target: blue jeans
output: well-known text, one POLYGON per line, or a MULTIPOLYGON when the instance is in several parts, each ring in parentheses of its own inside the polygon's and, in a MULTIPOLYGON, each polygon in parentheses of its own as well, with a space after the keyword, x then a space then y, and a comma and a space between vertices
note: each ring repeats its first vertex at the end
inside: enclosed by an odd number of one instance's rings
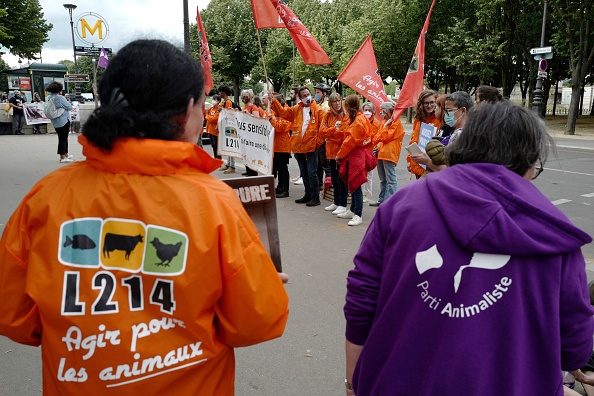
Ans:
POLYGON ((363 204, 363 197, 362 188, 360 187, 352 193, 351 196, 352 201, 350 209, 354 214, 360 217, 362 217, 363 204))
POLYGON ((378 174, 380 181, 380 194, 379 192, 378 202, 383 202, 396 192, 398 188, 398 185, 396 173, 396 164, 390 161, 384 160, 379 160, 377 164, 377 168, 378 174))
POLYGON ((318 157, 318 153, 317 150, 307 153, 295 153, 294 155, 296 160, 297 160, 300 171, 300 176, 302 177, 306 195, 312 198, 319 197, 319 187, 317 175, 318 157))
POLYGON ((346 208, 348 195, 347 188, 344 182, 339 174, 339 167, 336 160, 328 160, 330 168, 334 195, 334 205, 341 206, 346 208))

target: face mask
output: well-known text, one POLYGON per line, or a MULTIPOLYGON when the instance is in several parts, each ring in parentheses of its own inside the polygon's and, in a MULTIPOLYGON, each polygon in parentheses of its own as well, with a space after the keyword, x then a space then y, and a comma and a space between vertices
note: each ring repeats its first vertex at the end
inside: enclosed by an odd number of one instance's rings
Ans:
POLYGON ((372 112, 370 111, 364 111, 364 115, 369 119, 371 118, 372 114, 372 112))
POLYGON ((444 115, 444 121, 448 126, 452 127, 456 124, 457 120, 456 121, 455 116, 453 113, 449 113, 444 115))
POLYGON ((312 100, 312 99, 311 95, 310 95, 306 96, 306 97, 302 99, 302 102, 306 105, 307 105, 311 104, 312 100))
POLYGON ((248 103, 249 101, 249 97, 242 97, 242 101, 245 103, 248 103))
POLYGON ((317 93, 314 97, 314 99, 317 103, 318 102, 321 100, 322 96, 318 94, 317 93))

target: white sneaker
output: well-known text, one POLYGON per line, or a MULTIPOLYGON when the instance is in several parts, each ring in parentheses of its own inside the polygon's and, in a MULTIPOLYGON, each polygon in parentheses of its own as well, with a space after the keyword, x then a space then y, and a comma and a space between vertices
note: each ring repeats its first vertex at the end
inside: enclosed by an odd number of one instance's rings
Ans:
POLYGON ((299 175, 298 177, 292 178, 291 181, 294 182, 298 181, 300 179, 299 175))
POLYGON ((368 202, 368 198, 367 195, 363 195, 363 203, 367 203, 368 202))
POLYGON ((353 212, 350 210, 346 210, 346 211, 337 215, 337 217, 345 219, 353 219, 354 215, 355 216, 353 212))
POLYGON ((296 185, 303 185, 303 181, 301 177, 300 177, 293 183, 296 185))
POLYGON ((334 204, 331 205, 324 208, 325 211, 333 211, 338 208, 338 206, 334 204))
POLYGON ((361 224, 362 224, 362 217, 355 215, 354 215, 352 219, 348 223, 349 226, 357 226, 361 224))
POLYGON ((346 207, 338 206, 337 207, 332 213, 334 215, 338 215, 343 213, 347 211, 347 209, 346 207))
POLYGON ((69 158, 65 157, 67 158, 60 159, 60 161, 58 162, 63 163, 69 163, 73 162, 73 159, 69 158))
POLYGON ((67 158, 69 159, 73 159, 73 155, 69 154, 67 158))

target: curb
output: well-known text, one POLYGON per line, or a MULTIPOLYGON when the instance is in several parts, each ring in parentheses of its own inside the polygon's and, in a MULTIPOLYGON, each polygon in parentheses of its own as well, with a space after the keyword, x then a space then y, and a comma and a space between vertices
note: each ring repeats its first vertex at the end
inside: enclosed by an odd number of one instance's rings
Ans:
POLYGON ((557 150, 558 149, 564 149, 562 150, 581 152, 594 153, 594 147, 571 146, 569 145, 556 145, 557 150))

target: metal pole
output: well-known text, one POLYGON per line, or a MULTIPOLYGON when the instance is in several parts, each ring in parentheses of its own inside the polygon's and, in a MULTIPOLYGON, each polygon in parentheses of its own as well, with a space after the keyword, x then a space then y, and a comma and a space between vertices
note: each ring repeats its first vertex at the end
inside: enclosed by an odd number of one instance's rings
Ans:
MULTIPOLYGON (((542 88, 543 84, 543 77, 537 77, 532 106, 532 110, 541 117, 543 114, 543 108, 544 104, 543 99, 543 92, 542 88)), ((540 46, 544 48, 545 38, 545 33, 547 14, 547 8, 548 0, 544 0, 543 15, 540 46)), ((542 60, 542 54, 540 58, 542 60)))
POLYGON ((93 94, 95 106, 95 110, 98 106, 97 86, 96 84, 97 68, 96 60, 95 58, 92 58, 93 70, 93 94))
POLYGON ((191 53, 190 44, 189 22, 188 4, 188 0, 183 0, 183 11, 184 39, 184 51, 189 54, 191 53))
MULTIPOLYGON (((74 25, 72 15, 73 10, 77 8, 77 6, 73 4, 63 4, 64 8, 68 9, 70 19, 71 31, 73 49, 73 53, 75 70, 75 74, 78 74, 78 67, 77 63, 76 50, 74 34, 74 25)), ((76 82, 75 85, 75 101, 82 102, 81 97, 82 99, 81 92, 80 83, 76 82)))

